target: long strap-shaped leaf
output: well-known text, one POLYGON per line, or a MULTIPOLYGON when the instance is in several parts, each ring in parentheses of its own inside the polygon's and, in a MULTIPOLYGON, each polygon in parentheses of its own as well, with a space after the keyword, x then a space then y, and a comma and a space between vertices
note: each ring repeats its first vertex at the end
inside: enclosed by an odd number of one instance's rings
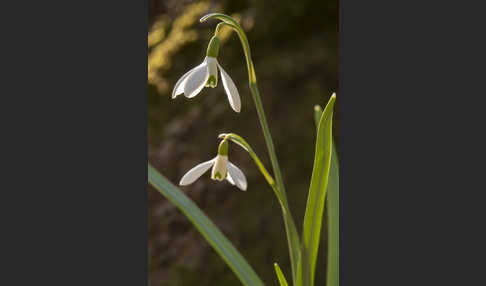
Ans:
MULTIPOLYGON (((327 194, 327 201, 326 205, 327 209, 328 239, 327 275, 326 276, 326 286, 339 286, 339 169, 338 156, 336 146, 333 140, 332 147, 332 152, 327 194)), ((316 105, 314 115, 315 115, 316 129, 317 130, 322 114, 322 108, 318 105, 316 105)))
POLYGON ((337 152, 334 143, 332 149, 331 164, 329 176, 327 200, 328 234, 328 246, 327 269, 327 278, 326 286, 339 286, 339 168, 337 152))
POLYGON ((303 257, 302 261, 304 286, 310 285, 314 285, 315 266, 318 252, 326 192, 327 188, 331 159, 332 141, 332 118, 335 99, 335 95, 333 94, 325 108, 323 114, 320 119, 318 130, 313 170, 304 219, 302 245, 303 257))
POLYGON ((287 280, 286 279, 283 273, 277 263, 274 263, 275 270, 280 284, 280 286, 288 286, 287 280))
POLYGON ((238 251, 210 219, 182 192, 149 164, 148 165, 148 182, 170 201, 179 208, 194 225, 216 251, 224 260, 237 276, 244 285, 249 286, 263 286, 264 284, 252 268, 238 251))

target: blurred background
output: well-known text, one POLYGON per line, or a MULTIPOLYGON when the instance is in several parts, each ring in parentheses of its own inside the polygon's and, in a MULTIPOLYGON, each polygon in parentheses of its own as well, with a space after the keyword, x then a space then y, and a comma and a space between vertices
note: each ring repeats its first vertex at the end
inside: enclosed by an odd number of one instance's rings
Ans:
MULTIPOLYGON (((269 171, 271 167, 262 133, 249 89, 245 59, 238 36, 225 27, 221 36, 222 42, 218 60, 237 85, 242 101, 241 114, 236 114, 230 107, 220 79, 216 88, 206 88, 196 97, 190 100, 181 95, 173 101, 170 97, 174 84, 184 73, 202 62, 209 41, 217 24, 215 19, 201 24, 198 19, 207 13, 218 12, 228 14, 239 20, 246 32, 250 44, 260 92, 287 188, 289 201, 299 232, 302 223, 313 164, 315 133, 313 110, 315 104, 325 105, 332 92, 338 92, 338 0, 305 1, 281 0, 260 1, 254 0, 221 1, 149 0, 148 55, 148 140, 149 162, 176 185, 184 173, 200 162, 213 158, 217 151, 217 135, 224 132, 234 132, 244 137, 264 162, 269 171)), ((215 223, 249 262, 266 285, 279 285, 272 264, 277 261, 289 280, 291 276, 286 237, 279 204, 272 191, 247 154, 237 146, 230 144, 229 158, 246 173, 249 191, 243 192, 225 182, 211 181, 208 173, 191 185, 181 188, 215 223)), ((148 228, 149 286, 194 286, 242 285, 236 276, 185 217, 159 193, 148 186, 148 228)), ((326 229, 324 225, 316 275, 316 285, 325 285, 326 229)), ((338 136, 339 115, 336 107, 333 132, 338 136)))

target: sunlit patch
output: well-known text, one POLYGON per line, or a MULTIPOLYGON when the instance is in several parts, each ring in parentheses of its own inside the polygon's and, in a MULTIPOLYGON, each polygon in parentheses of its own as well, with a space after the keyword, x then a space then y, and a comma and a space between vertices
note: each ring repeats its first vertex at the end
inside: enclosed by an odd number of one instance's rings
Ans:
POLYGON ((148 35, 148 45, 149 49, 148 62, 148 82, 156 86, 160 94, 167 94, 169 86, 166 78, 166 74, 170 69, 172 65, 170 58, 175 54, 178 53, 181 48, 189 43, 196 41, 199 35, 193 27, 200 15, 209 8, 209 2, 201 2, 192 4, 186 6, 183 12, 171 23, 167 17, 161 17, 155 21, 148 35))

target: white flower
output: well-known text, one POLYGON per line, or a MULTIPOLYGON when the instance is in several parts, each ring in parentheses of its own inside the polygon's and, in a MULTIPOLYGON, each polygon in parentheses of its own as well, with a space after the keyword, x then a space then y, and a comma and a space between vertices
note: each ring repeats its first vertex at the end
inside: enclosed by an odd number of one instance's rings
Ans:
POLYGON ((211 177, 213 180, 217 180, 221 181, 225 179, 243 191, 246 191, 247 187, 247 183, 246 178, 242 171, 232 163, 228 161, 228 157, 223 155, 218 154, 215 158, 197 165, 187 172, 181 179, 179 184, 183 186, 191 184, 200 177, 212 167, 211 177))
POLYGON ((183 75, 176 83, 172 93, 172 98, 176 98, 180 94, 184 93, 185 97, 191 98, 195 97, 205 86, 216 88, 218 76, 217 72, 219 67, 224 88, 230 104, 234 111, 240 112, 241 104, 239 93, 233 81, 226 72, 219 64, 215 57, 206 56, 203 62, 183 75))

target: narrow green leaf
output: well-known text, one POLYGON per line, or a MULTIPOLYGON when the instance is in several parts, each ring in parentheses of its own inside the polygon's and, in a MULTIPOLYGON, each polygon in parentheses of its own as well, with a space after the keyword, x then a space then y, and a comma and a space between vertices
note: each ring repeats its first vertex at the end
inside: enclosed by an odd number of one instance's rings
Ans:
POLYGON ((156 170, 148 163, 148 182, 170 201, 179 208, 193 224, 233 271, 244 285, 249 286, 263 286, 264 284, 252 268, 238 251, 217 227, 194 203, 194 202, 156 170))
POLYGON ((339 168, 337 152, 334 143, 332 149, 331 164, 327 192, 328 192, 327 199, 328 236, 328 248, 326 286, 339 286, 339 168))
POLYGON ((303 286, 314 286, 315 266, 318 252, 324 207, 331 160, 332 140, 332 118, 335 99, 335 94, 333 94, 325 108, 321 117, 318 130, 313 170, 304 219, 303 229, 302 250, 303 252, 302 267, 303 286))
POLYGON ((297 260, 296 275, 294 285, 297 286, 301 286, 303 285, 302 272, 302 252, 303 251, 299 252, 297 260))
POLYGON ((279 281, 281 286, 288 286, 287 280, 286 279, 283 273, 277 263, 274 263, 275 270, 279 281))
MULTIPOLYGON (((328 185, 327 192, 327 213, 328 235, 328 250, 327 265, 326 286, 339 286, 339 170, 338 157, 335 145, 333 140, 332 149, 331 162, 328 185)), ((319 122, 322 115, 322 108, 317 104, 314 109, 316 128, 318 128, 319 122)))
POLYGON ((314 117, 316 128, 317 129, 318 129, 320 120, 322 116, 323 111, 321 106, 319 105, 315 105, 314 108, 314 117))

